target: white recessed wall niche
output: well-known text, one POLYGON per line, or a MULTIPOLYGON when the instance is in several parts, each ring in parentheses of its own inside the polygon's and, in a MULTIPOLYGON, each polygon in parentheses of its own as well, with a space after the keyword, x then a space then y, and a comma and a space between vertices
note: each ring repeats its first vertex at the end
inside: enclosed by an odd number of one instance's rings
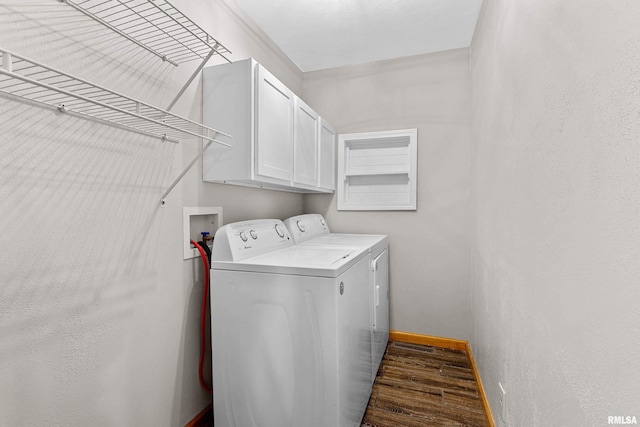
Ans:
POLYGON ((338 210, 416 210, 417 206, 416 186, 417 170, 417 129, 407 129, 388 131, 345 134, 339 135, 338 190, 338 210))

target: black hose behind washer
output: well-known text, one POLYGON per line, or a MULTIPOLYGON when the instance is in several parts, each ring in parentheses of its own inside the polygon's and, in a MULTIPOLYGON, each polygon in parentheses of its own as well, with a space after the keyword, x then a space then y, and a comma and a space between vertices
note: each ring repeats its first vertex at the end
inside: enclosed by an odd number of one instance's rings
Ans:
POLYGON ((206 254, 207 255, 208 263, 209 268, 211 268, 211 257, 212 255, 211 250, 208 245, 204 242, 203 241, 199 241, 198 244, 202 247, 206 254))

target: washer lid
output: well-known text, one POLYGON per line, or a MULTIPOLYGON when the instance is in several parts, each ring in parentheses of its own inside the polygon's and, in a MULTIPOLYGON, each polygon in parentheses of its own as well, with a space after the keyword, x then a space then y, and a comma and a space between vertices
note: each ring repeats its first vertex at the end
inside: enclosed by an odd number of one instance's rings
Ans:
POLYGON ((325 277, 337 277, 347 270, 361 259, 368 255, 368 250, 360 247, 334 246, 324 245, 320 246, 306 245, 296 245, 254 257, 235 262, 212 262, 212 270, 228 270, 310 276, 325 277))

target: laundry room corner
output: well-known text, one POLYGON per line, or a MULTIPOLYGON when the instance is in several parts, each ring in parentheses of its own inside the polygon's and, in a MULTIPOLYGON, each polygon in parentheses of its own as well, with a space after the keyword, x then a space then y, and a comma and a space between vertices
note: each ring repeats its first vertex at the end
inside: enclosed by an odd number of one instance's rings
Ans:
POLYGON ((388 234, 391 265, 390 311, 392 329, 409 332, 469 340, 471 330, 471 304, 469 238, 470 151, 470 118, 469 49, 447 51, 361 65, 347 66, 305 73, 304 97, 335 125, 339 134, 357 132, 418 128, 417 210, 413 211, 341 211, 337 209, 336 195, 315 194, 305 195, 304 212, 323 213, 334 231, 345 232, 388 234))

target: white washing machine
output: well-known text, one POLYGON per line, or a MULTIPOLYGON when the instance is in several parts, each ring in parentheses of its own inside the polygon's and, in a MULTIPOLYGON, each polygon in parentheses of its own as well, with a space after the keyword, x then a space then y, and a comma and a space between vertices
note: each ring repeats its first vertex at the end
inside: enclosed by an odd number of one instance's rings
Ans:
POLYGON ((371 337, 369 331, 368 282, 369 252, 359 247, 335 246, 318 247, 294 244, 288 231, 281 220, 255 220, 224 225, 216 232, 212 254, 211 273, 212 349, 214 423, 216 427, 324 427, 360 426, 371 391, 371 337))
POLYGON ((370 292, 369 296, 370 312, 370 324, 372 348, 371 350, 372 368, 371 382, 373 383, 387 346, 389 335, 389 265, 388 244, 387 235, 331 233, 329 227, 321 214, 306 214, 289 218, 284 221, 295 244, 332 246, 341 245, 351 247, 361 247, 369 251, 371 258, 369 273, 370 292))

